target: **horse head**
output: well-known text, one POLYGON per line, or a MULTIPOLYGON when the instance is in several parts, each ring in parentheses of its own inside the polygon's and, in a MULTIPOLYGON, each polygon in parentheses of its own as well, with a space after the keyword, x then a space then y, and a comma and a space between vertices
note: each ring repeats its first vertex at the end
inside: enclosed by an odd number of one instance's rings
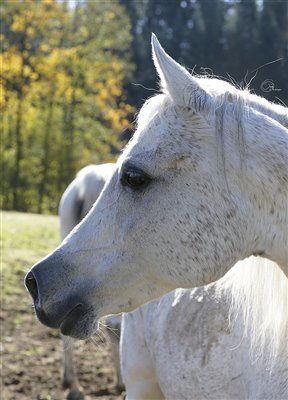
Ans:
POLYGON ((279 149, 287 136, 287 131, 281 121, 287 114, 284 108, 271 105, 221 80, 194 77, 168 55, 153 35, 152 42, 154 64, 160 77, 163 93, 148 100, 139 112, 137 130, 118 161, 114 172, 91 211, 54 252, 34 266, 26 277, 26 285, 33 298, 37 315, 41 322, 52 327, 60 327, 62 333, 79 338, 88 337, 97 327, 97 319, 104 315, 131 310, 176 288, 200 286, 219 279, 238 261, 252 254, 261 254, 281 264, 285 257, 282 248, 284 241, 284 191, 283 187, 286 156, 279 149), (272 215, 271 206, 279 210, 272 215))

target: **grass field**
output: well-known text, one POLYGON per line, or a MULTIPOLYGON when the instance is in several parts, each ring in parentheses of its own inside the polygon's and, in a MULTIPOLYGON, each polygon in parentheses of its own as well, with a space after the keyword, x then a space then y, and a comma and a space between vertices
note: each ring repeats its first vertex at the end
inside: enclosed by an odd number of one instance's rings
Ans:
MULTIPOLYGON (((59 225, 57 217, 40 215, 1 211, 1 311, 0 315, 1 329, 1 382, 0 395, 2 400, 56 400, 64 399, 65 395, 61 388, 61 364, 62 360, 61 345, 58 332, 42 326, 35 318, 30 297, 24 287, 23 282, 26 271, 37 261, 55 248, 59 242, 59 225)), ((105 339, 100 343, 94 339, 86 342, 77 342, 75 358, 80 382, 88 399, 98 398, 107 399, 120 399, 115 390, 115 376, 109 346, 105 339)))
POLYGON ((54 216, 46 216, 34 214, 30 214, 11 212, 2 212, 2 228, 1 232, 2 250, 2 260, 1 264, 2 272, 2 278, 4 279, 3 294, 4 298, 9 294, 12 296, 17 293, 22 292, 22 288, 19 284, 25 273, 34 263, 56 247, 59 242, 58 225, 58 218, 54 216))

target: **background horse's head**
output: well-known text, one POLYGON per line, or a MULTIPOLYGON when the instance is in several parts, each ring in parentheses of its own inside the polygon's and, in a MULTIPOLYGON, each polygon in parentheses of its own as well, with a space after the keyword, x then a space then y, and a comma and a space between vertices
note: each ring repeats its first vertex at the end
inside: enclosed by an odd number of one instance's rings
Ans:
POLYGON ((109 313, 128 311, 177 287, 200 286, 218 279, 237 261, 256 252, 284 265, 286 260, 282 248, 286 238, 284 219, 284 192, 286 154, 281 149, 286 138, 287 113, 283 107, 272 105, 221 80, 193 77, 164 52, 154 36, 152 40, 154 62, 160 77, 163 93, 152 98, 146 102, 139 114, 137 131, 117 163, 116 169, 91 211, 83 221, 52 254, 35 266, 26 276, 26 284, 33 297, 37 314, 41 321, 50 327, 60 327, 62 332, 79 338, 88 336, 95 328, 95 319, 109 313))

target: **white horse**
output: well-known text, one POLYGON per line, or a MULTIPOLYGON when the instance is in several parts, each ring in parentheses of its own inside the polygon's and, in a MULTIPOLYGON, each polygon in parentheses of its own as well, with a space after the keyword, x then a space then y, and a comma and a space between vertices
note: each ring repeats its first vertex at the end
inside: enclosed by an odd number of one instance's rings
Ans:
POLYGON ((90 165, 83 168, 77 173, 76 177, 69 185, 63 194, 61 198, 58 211, 60 220, 60 230, 62 241, 70 232, 83 218, 89 211, 100 194, 106 182, 111 175, 115 168, 115 164, 111 163, 105 163, 107 164, 94 165, 90 165))
MULTIPOLYGON (((215 283, 196 289, 178 289, 164 296, 160 299, 143 306, 133 312, 123 314, 121 338, 121 368, 126 390, 126 400, 177 399, 254 400, 275 399, 282 400, 287 399, 288 388, 287 379, 288 361, 287 336, 287 325, 285 340, 281 340, 276 355, 269 354, 270 344, 268 339, 274 336, 279 339, 280 320, 273 318, 270 322, 271 315, 279 305, 278 293, 274 293, 270 286, 264 295, 269 301, 268 309, 265 309, 267 301, 262 298, 260 308, 253 299, 248 299, 250 306, 256 305, 257 319, 257 330, 252 332, 254 324, 247 316, 230 307, 236 294, 234 284, 237 278, 244 286, 253 273, 257 273, 258 259, 252 258, 239 262, 225 277, 215 283), (267 336, 266 328, 271 330, 267 336), (232 316, 233 322, 229 322, 232 316), (273 355, 272 365, 270 362, 273 355), (276 325, 270 324, 274 321, 276 325)), ((272 268, 283 279, 283 273, 270 261, 261 259, 261 269, 268 272, 272 268)), ((255 275, 255 279, 259 279, 266 286, 263 280, 268 275, 264 273, 261 277, 255 275)), ((277 312, 287 313, 287 303, 286 308, 277 312)))
MULTIPOLYGON (((94 203, 99 196, 105 183, 115 168, 115 164, 109 163, 98 165, 90 165, 80 170, 75 178, 66 189, 61 198, 59 206, 59 211, 61 238, 64 239, 70 232, 84 217, 92 207, 94 203)), ((63 344, 64 370, 62 383, 64 389, 69 389, 67 399, 72 400, 80 400, 85 397, 78 381, 75 369, 75 364, 73 360, 73 343, 67 336, 61 335, 63 344)), ((120 331, 121 317, 110 317, 108 321, 108 327, 113 329, 114 334, 111 334, 111 330, 107 329, 110 340, 117 373, 118 387, 123 386, 120 374, 119 345, 118 334, 120 340, 120 331)))
POLYGON ((275 273, 276 268, 264 269, 261 263, 249 270, 249 274, 243 281, 232 277, 234 310, 243 306, 245 330, 249 321, 252 345, 256 345, 258 328, 263 334, 259 346, 263 351, 263 343, 268 344, 265 350, 273 361, 281 353, 287 330, 287 284, 288 267, 287 228, 287 181, 288 113, 285 107, 273 104, 246 91, 239 90, 226 82, 216 79, 194 77, 167 55, 154 36, 152 42, 155 65, 160 76, 163 93, 147 101, 139 113, 137 131, 116 164, 116 169, 90 212, 54 252, 38 263, 27 274, 25 283, 33 298, 37 315, 40 321, 50 327, 60 328, 62 333, 78 338, 86 338, 97 329, 97 319, 108 314, 129 311, 178 287, 188 288, 208 284, 223 277, 236 262, 254 254, 274 261, 286 276, 275 273), (264 294, 273 292, 277 301, 277 307, 269 308, 270 298, 264 294))
MULTIPOLYGON (((132 313, 124 314, 123 324, 124 332, 121 338, 121 349, 122 369, 126 385, 128 399, 195 398, 199 399, 205 397, 219 399, 243 398, 260 399, 266 398, 283 399, 286 388, 285 383, 285 371, 287 352, 284 348, 272 375, 263 363, 262 357, 258 357, 252 365, 250 356, 251 340, 250 336, 243 340, 243 317, 237 322, 237 327, 228 325, 228 311, 231 300, 231 288, 222 292, 222 287, 227 278, 217 283, 195 290, 178 289, 157 301, 144 306, 132 313), (174 365, 172 375, 170 365, 174 365)), ((114 163, 96 166, 92 165, 84 168, 78 173, 76 179, 68 186, 61 199, 59 210, 62 238, 66 236, 88 212, 99 195, 106 181, 113 171, 114 163)), ((67 399, 80 399, 84 397, 75 372, 72 352, 73 348, 67 337, 62 335, 64 351, 64 371, 63 386, 70 389, 67 399)), ((119 365, 119 343, 114 334, 111 338, 119 384, 122 384, 119 365)), ((108 318, 108 325, 120 325, 120 317, 108 318)), ((244 266, 238 265, 238 271, 242 274, 244 266)), ((118 336, 121 331, 117 329, 118 336)), ((275 297, 271 296, 270 302, 275 297)))
MULTIPOLYGON (((178 289, 157 301, 144 306, 132 313, 124 314, 123 325, 124 331, 121 337, 121 350, 122 368, 127 390, 127 399, 155 399, 168 398, 200 399, 205 397, 219 399, 237 399, 249 398, 253 400, 267 398, 282 399, 287 389, 285 385, 285 372, 287 353, 284 347, 272 375, 263 363, 262 357, 258 357, 252 364, 250 354, 251 337, 243 338, 243 318, 234 326, 228 327, 228 311, 231 300, 231 290, 221 291, 222 287, 227 278, 217 283, 195 290, 178 289), (172 374, 170 365, 174 365, 172 374)), ((106 181, 116 167, 113 163, 102 165, 91 165, 82 169, 64 193, 60 201, 59 212, 62 240, 79 223, 88 212, 98 197, 106 181)), ((63 387, 69 389, 68 400, 84 399, 84 395, 78 381, 73 358, 73 347, 71 341, 62 334, 64 358, 63 387)), ((118 384, 122 384, 119 365, 119 343, 116 336, 112 335, 111 340, 118 378, 118 384)), ((120 325, 120 317, 108 318, 108 326, 120 325)), ((239 265, 238 270, 242 277, 244 266, 239 265)), ((274 297, 269 295, 270 303, 274 297)), ((118 328, 117 335, 121 334, 118 328)))

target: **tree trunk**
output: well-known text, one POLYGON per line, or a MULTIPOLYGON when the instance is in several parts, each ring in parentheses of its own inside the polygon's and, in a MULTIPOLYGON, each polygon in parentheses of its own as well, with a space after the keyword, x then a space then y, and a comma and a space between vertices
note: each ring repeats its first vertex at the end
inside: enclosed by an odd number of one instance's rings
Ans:
POLYGON ((42 213, 43 209, 43 202, 46 191, 48 172, 50 157, 50 151, 51 139, 50 141, 52 123, 53 113, 54 97, 54 93, 52 93, 48 104, 48 108, 46 126, 44 137, 43 145, 44 153, 41 163, 41 174, 42 176, 39 187, 38 200, 38 213, 42 213))
POLYGON ((58 184, 58 188, 61 192, 64 187, 68 184, 72 177, 75 172, 74 163, 74 144, 75 126, 74 122, 75 116, 76 98, 75 89, 74 87, 72 94, 71 100, 69 104, 64 105, 63 113, 63 117, 62 140, 63 150, 61 156, 61 163, 60 167, 58 184))
POLYGON ((15 166, 13 180, 13 210, 20 210, 21 206, 19 201, 19 197, 20 175, 20 164, 23 157, 23 151, 22 130, 23 108, 23 92, 21 88, 18 93, 18 101, 16 117, 16 126, 15 131, 16 147, 15 162, 15 166))

